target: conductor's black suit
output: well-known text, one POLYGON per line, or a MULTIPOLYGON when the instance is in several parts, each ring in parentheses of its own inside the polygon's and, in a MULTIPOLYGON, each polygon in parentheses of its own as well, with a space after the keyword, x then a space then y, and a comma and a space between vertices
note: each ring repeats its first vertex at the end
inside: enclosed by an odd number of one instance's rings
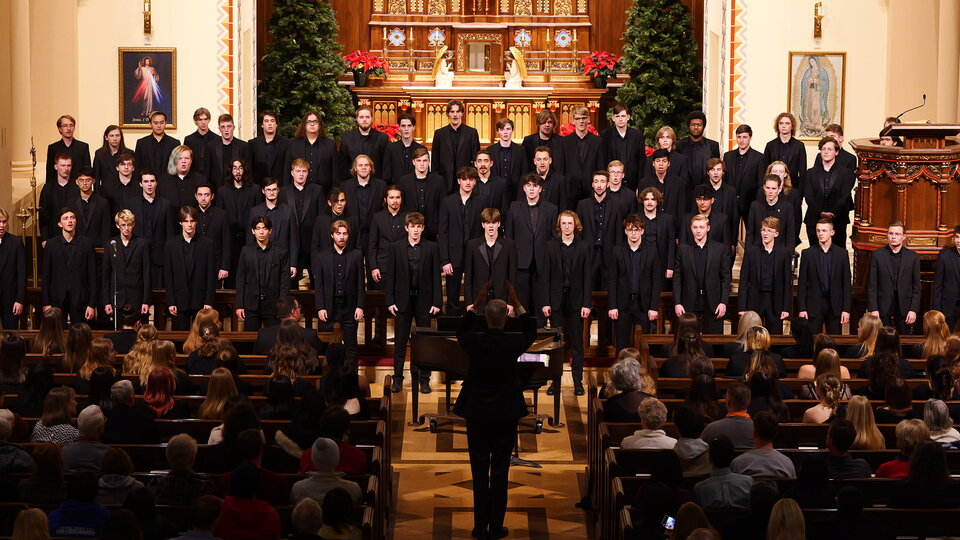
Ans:
POLYGON ((19 325, 19 316, 15 316, 12 312, 14 303, 19 303, 25 306, 26 278, 26 266, 25 247, 20 237, 7 232, 0 239, 0 323, 5 330, 16 330, 19 325))
POLYGON ((879 311, 881 319, 885 325, 895 326, 899 334, 911 333, 912 325, 905 324, 905 317, 909 311, 913 311, 915 315, 920 316, 920 267, 919 258, 915 252, 905 247, 901 247, 899 254, 895 254, 887 245, 872 252, 869 269, 867 311, 879 311))
POLYGON ((841 316, 843 312, 850 313, 852 308, 852 296, 849 252, 833 243, 826 253, 818 244, 804 250, 801 254, 797 293, 797 312, 807 312, 810 328, 813 333, 819 333, 825 324, 827 333, 839 334, 841 330, 841 316))

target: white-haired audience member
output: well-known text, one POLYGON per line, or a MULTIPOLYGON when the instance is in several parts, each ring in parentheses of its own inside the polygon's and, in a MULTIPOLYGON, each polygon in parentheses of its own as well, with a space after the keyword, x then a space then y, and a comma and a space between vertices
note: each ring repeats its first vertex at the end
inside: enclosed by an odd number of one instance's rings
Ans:
POLYGON ((637 410, 638 416, 640 417, 642 429, 623 439, 620 447, 628 449, 673 449, 678 440, 668 436, 661 428, 666 423, 667 415, 666 406, 659 400, 655 398, 646 398, 640 404, 637 410))
POLYGON ((63 458, 64 470, 69 473, 80 471, 88 471, 99 472, 105 454, 109 451, 110 447, 100 442, 105 426, 105 417, 98 405, 89 405, 81 411, 78 417, 78 424, 79 436, 77 440, 66 445, 63 450, 63 458))

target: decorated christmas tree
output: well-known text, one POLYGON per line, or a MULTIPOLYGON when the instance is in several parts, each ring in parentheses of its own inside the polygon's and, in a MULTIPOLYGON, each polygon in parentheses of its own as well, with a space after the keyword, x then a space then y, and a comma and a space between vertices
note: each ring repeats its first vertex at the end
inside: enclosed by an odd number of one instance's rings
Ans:
POLYGON ((681 138, 686 135, 685 117, 690 111, 701 108, 702 89, 698 79, 702 67, 697 58, 697 45, 691 30, 691 19, 687 8, 678 0, 634 0, 628 14, 623 40, 624 44, 621 71, 629 74, 630 78, 617 92, 617 101, 629 108, 632 124, 642 131, 648 144, 653 145, 656 131, 664 125, 672 126, 681 138))
POLYGON ((328 0, 275 0, 273 13, 268 26, 272 40, 268 47, 268 52, 262 59, 263 71, 258 89, 258 110, 272 109, 277 113, 281 134, 292 136, 304 113, 312 109, 320 111, 328 136, 336 138, 353 127, 353 104, 349 91, 337 83, 337 77, 345 72, 344 62, 339 50, 338 29, 335 13, 328 0))

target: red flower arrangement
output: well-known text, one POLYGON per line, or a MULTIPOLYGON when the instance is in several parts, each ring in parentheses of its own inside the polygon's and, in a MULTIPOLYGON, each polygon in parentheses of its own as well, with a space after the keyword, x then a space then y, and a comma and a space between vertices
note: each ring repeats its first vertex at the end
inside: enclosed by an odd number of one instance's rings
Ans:
MULTIPOLYGON (((575 128, 573 122, 570 123, 562 124, 559 129, 559 136, 566 136, 570 134, 575 132, 575 128)), ((593 125, 588 125, 587 131, 595 135, 599 135, 596 129, 593 125)))
POLYGON ((649 158, 653 154, 655 150, 653 147, 649 146, 645 146, 645 156, 649 158))
POLYGON ((582 58, 581 61, 584 67, 583 74, 595 78, 601 77, 605 78, 610 77, 616 77, 617 71, 621 57, 613 54, 607 51, 594 51, 588 55, 582 58))
POLYGON ((357 50, 348 54, 343 57, 347 68, 356 73, 367 73, 376 76, 382 76, 386 73, 389 73, 389 66, 385 60, 367 51, 361 50, 357 50))
POLYGON ((385 134, 390 142, 395 142, 398 138, 399 132, 399 128, 398 124, 374 124, 372 128, 385 134))

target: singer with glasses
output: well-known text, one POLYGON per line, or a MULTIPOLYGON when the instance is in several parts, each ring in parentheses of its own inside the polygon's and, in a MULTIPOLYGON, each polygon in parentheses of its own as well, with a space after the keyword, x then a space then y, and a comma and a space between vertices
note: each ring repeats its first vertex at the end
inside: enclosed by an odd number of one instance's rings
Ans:
POLYGON ((125 209, 115 214, 114 221, 120 233, 111 239, 103 254, 102 269, 103 269, 102 304, 107 315, 112 315, 114 319, 114 329, 119 329, 119 318, 116 314, 123 305, 136 306, 143 319, 149 313, 151 302, 151 269, 150 246, 148 241, 133 234, 136 224, 135 215, 129 210, 125 209))

